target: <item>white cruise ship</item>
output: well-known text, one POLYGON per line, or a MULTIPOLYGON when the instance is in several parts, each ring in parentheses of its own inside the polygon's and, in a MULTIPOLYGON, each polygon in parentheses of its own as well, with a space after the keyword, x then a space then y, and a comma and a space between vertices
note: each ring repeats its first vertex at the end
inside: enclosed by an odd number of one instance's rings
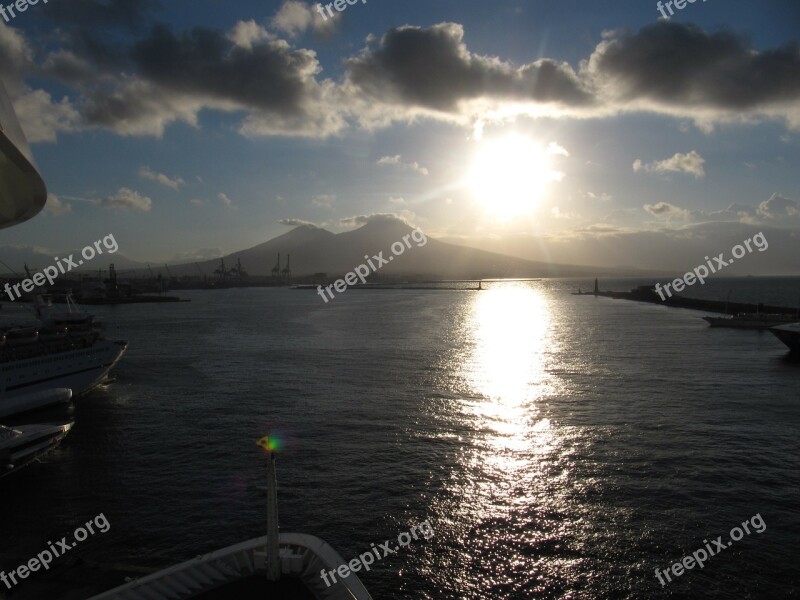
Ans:
MULTIPOLYGON (((43 323, 32 326, 12 326, 0 327, 0 404, 29 393, 56 388, 70 388, 75 396, 81 395, 104 381, 126 349, 126 341, 106 341, 101 324, 95 322, 93 317, 73 310, 59 315, 47 314, 53 307, 39 305, 39 316, 43 323)), ((0 229, 17 225, 33 217, 43 209, 47 196, 46 186, 37 169, 26 140, 4 87, 0 84, 0 229)))
POLYGON ((93 316, 75 310, 72 304, 68 312, 52 313, 52 305, 46 301, 38 300, 37 313, 42 322, 41 326, 15 327, 0 331, 0 404, 6 398, 22 394, 55 388, 70 388, 75 396, 83 394, 105 381, 109 372, 119 360, 127 348, 127 341, 105 339, 103 324, 96 321, 93 316))

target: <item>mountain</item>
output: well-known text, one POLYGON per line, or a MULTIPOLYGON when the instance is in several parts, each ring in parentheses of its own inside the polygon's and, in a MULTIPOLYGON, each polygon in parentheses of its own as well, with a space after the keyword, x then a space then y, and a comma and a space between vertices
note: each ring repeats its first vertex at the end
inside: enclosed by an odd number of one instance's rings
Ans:
MULTIPOLYGON (((0 251, 0 259, 6 266, 0 271, 4 275, 12 274, 8 270, 12 270, 18 275, 24 276, 24 267, 25 263, 33 271, 38 271, 48 266, 56 264, 56 258, 66 258, 73 254, 73 260, 77 262, 81 257, 80 249, 55 253, 44 249, 31 246, 1 246, 0 251)), ((117 270, 125 270, 145 268, 145 263, 132 260, 117 252, 109 254, 107 249, 101 245, 103 253, 96 256, 90 261, 85 261, 84 265, 76 269, 72 269, 72 273, 79 272, 86 273, 100 269, 107 270, 109 263, 114 263, 117 270)))
MULTIPOLYGON (((341 276, 379 253, 387 260, 392 257, 391 261, 380 268, 379 275, 414 276, 448 279, 461 279, 507 277, 573 277, 603 275, 620 275, 620 271, 591 267, 553 264, 531 261, 427 238, 427 244, 418 233, 417 239, 423 240, 421 247, 412 236, 414 229, 402 220, 388 217, 374 217, 358 229, 338 234, 310 225, 298 226, 287 233, 251 248, 224 256, 226 268, 232 268, 240 259, 243 268, 249 275, 260 276, 270 275, 280 253, 280 269, 284 268, 289 256, 293 276, 298 277, 323 272, 331 276, 341 276), (394 243, 399 255, 394 256, 391 248, 394 243), (403 243, 404 236, 410 245, 403 243)), ((171 275, 199 275, 199 270, 210 277, 219 266, 219 259, 197 263, 170 266, 171 275)))

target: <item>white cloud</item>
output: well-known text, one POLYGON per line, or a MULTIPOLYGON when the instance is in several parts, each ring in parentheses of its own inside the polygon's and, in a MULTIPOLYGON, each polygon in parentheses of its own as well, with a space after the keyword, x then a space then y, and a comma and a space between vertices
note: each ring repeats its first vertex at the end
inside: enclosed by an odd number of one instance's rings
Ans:
POLYGON ((429 175, 429 170, 415 161, 411 162, 403 162, 401 155, 395 155, 393 156, 383 156, 375 163, 380 166, 397 166, 402 169, 415 171, 423 175, 429 175))
POLYGON ((312 204, 319 208, 331 209, 333 204, 336 200, 337 196, 330 194, 321 194, 323 195, 318 195, 312 198, 312 204))
POLYGON ((226 207, 232 208, 234 205, 233 201, 227 194, 223 193, 219 193, 217 197, 226 207))
POLYGON ((43 210, 44 213, 53 216, 62 216, 72 212, 72 205, 66 202, 62 202, 55 194, 48 193, 47 201, 43 210))
POLYGON ((550 212, 553 218, 560 220, 565 220, 569 221, 578 220, 582 217, 576 213, 570 212, 562 212, 558 206, 552 207, 550 212))
POLYGON ((800 202, 787 198, 778 193, 774 193, 769 199, 760 203, 756 212, 764 218, 772 220, 776 219, 795 218, 800 217, 800 202))
POLYGON ((659 202, 654 205, 646 204, 643 206, 644 210, 656 217, 666 217, 668 220, 673 218, 688 219, 690 215, 690 211, 687 210, 666 202, 659 202))
POLYGON ((59 133, 77 131, 80 120, 80 116, 70 100, 65 97, 60 101, 54 101, 50 94, 42 90, 32 90, 25 87, 23 92, 14 99, 14 107, 27 139, 30 143, 45 142, 55 142, 59 133))
POLYGON ((275 36, 271 34, 263 27, 259 25, 252 19, 247 21, 240 21, 228 32, 228 39, 232 41, 236 46, 251 50, 255 44, 268 40, 272 40, 275 36))
POLYGON ((139 171, 139 175, 141 178, 156 182, 173 190, 178 191, 180 187, 185 184, 185 181, 179 177, 172 179, 163 174, 155 172, 146 166, 142 166, 139 171))
POLYGON ((331 34, 335 29, 335 21, 329 17, 325 17, 317 10, 315 5, 295 0, 286 0, 272 19, 272 27, 292 37, 305 32, 309 29, 318 34, 331 34))
POLYGON ((148 197, 142 195, 128 188, 123 187, 111 196, 104 198, 99 201, 99 205, 107 208, 126 212, 132 210, 144 212, 149 212, 152 207, 152 200, 148 197))
POLYGON ((347 226, 360 226, 375 222, 402 222, 409 225, 413 220, 415 214, 404 209, 403 211, 390 213, 374 213, 366 215, 360 215, 348 217, 340 219, 339 224, 347 226))
POLYGON ((675 172, 693 174, 697 179, 705 176, 704 164, 706 160, 694 150, 686 154, 677 153, 670 158, 645 164, 640 159, 636 159, 633 164, 633 171, 638 172, 643 170, 647 172, 675 172))
POLYGON ((309 221, 301 219, 295 218, 285 218, 283 219, 279 219, 277 222, 281 224, 294 227, 301 226, 306 226, 310 225, 315 226, 315 224, 309 221))
POLYGON ((562 146, 555 142, 550 142, 547 147, 546 151, 548 155, 549 154, 562 155, 569 158, 569 152, 562 146))
POLYGON ((592 201, 604 202, 608 202, 614 199, 612 195, 604 192, 600 193, 594 193, 590 191, 583 193, 584 197, 592 201))

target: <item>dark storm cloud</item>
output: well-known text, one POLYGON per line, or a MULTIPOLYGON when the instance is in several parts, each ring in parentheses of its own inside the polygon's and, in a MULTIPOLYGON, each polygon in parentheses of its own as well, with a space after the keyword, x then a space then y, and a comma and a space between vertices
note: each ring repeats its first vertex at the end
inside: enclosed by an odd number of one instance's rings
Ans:
POLYGON ((597 47, 589 62, 589 73, 620 101, 647 100, 681 106, 729 110, 747 110, 800 99, 800 46, 796 43, 761 52, 755 52, 746 39, 729 32, 708 33, 693 24, 660 21, 635 33, 615 32, 597 47))
POLYGON ((36 56, 24 35, 10 28, 0 28, 0 71, 8 80, 22 82, 25 72, 67 84, 74 92, 64 101, 54 100, 41 90, 30 90, 20 84, 13 96, 31 105, 29 129, 47 122, 38 139, 53 140, 58 132, 100 126, 122 135, 160 135, 176 120, 196 127, 203 109, 244 113, 239 132, 252 137, 278 135, 322 138, 342 132, 350 126, 379 127, 423 117, 471 126, 524 115, 563 118, 603 118, 633 110, 690 119, 709 132, 716 123, 778 120, 800 130, 800 46, 793 44, 756 52, 746 39, 729 32, 708 33, 689 23, 659 22, 635 32, 608 31, 577 71, 567 63, 545 58, 520 65, 469 51, 461 24, 442 23, 427 28, 406 26, 388 30, 380 39, 370 37, 366 48, 346 60, 346 73, 339 82, 324 78, 314 50, 293 47, 254 22, 238 22, 230 31, 202 28, 179 32, 152 23, 157 0, 64 0, 57 19, 84 21, 61 32, 60 45, 45 56, 36 56), (46 115, 60 114, 56 121, 46 115))
POLYGON ((147 38, 137 43, 133 48, 132 55, 140 74, 164 88, 177 92, 231 101, 254 108, 273 110, 288 114, 295 114, 301 111, 306 96, 319 68, 314 53, 307 50, 293 50, 284 42, 268 42, 250 49, 234 46, 222 31, 198 28, 177 36, 165 27, 156 27, 147 38))
POLYGON ((49 2, 47 11, 42 11, 42 17, 59 23, 77 26, 85 30, 99 28, 118 27, 135 30, 146 24, 152 15, 162 7, 160 0, 69 0, 65 2, 49 2))
POLYGON ((105 71, 126 69, 130 66, 128 36, 141 35, 152 23, 156 14, 162 7, 160 0, 69 0, 68 2, 50 3, 47 10, 36 14, 58 26, 62 46, 56 54, 56 60, 51 55, 44 67, 45 74, 66 82, 75 82, 90 79, 91 75, 84 71, 89 64, 94 72, 99 68, 105 71))
POLYGON ((464 32, 461 25, 453 23, 442 23, 426 29, 408 26, 389 30, 382 38, 378 47, 372 47, 348 61, 349 80, 362 91, 378 98, 387 99, 387 92, 395 96, 394 100, 442 111, 456 111, 460 101, 482 98, 499 98, 518 101, 556 102, 571 105, 584 105, 591 99, 568 64, 543 59, 517 69, 498 59, 469 53, 463 41, 464 32))

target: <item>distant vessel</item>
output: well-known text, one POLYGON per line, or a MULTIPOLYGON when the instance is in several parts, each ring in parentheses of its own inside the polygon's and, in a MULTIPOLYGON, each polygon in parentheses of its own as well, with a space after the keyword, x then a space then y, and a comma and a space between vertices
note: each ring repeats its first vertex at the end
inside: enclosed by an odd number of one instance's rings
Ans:
POLYGON ((716 327, 763 330, 779 325, 796 322, 798 318, 796 315, 753 313, 741 313, 736 315, 719 317, 704 316, 703 319, 709 323, 711 327, 716 327))
POLYGON ((0 405, 22 394, 55 388, 69 388, 78 397, 105 381, 109 372, 119 360, 127 348, 127 342, 106 340, 102 323, 95 321, 93 316, 75 310, 71 303, 69 312, 51 313, 52 305, 45 299, 38 298, 37 303, 37 314, 42 322, 42 326, 14 328, 3 330, 4 340, 0 345, 0 405))
POLYGON ((15 472, 34 461, 56 447, 67 434, 73 425, 69 424, 40 424, 20 426, 14 429, 0 425, 0 478, 15 472))
POLYGON ((800 352, 800 323, 796 322, 795 323, 777 326, 769 329, 779 340, 780 340, 789 347, 792 352, 800 352))

